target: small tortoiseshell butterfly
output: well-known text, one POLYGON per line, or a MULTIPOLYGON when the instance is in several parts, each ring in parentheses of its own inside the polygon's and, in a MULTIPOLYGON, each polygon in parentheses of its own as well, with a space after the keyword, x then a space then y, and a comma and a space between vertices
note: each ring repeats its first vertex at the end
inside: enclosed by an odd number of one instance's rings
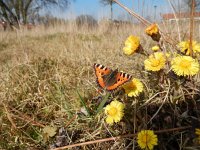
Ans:
POLYGON ((126 73, 120 72, 118 72, 118 69, 117 69, 113 71, 113 70, 106 67, 100 64, 96 64, 95 62, 94 66, 95 72, 97 78, 97 82, 100 87, 107 90, 107 91, 111 91, 116 89, 120 86, 126 82, 128 82, 132 77, 132 76, 126 73))

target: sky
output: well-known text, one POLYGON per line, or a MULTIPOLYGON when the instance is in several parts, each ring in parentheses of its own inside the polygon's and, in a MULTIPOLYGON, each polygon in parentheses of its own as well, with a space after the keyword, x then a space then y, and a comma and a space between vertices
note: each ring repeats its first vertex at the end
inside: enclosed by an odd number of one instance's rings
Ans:
MULTIPOLYGON (((75 2, 72 2, 66 10, 62 10, 53 12, 53 14, 59 17, 67 19, 73 19, 82 14, 91 15, 98 20, 104 18, 109 18, 110 14, 110 7, 108 6, 104 6, 101 2, 100 4, 100 0, 75 0, 75 2)), ((157 19, 157 20, 161 18, 160 14, 166 13, 171 11, 169 5, 168 0, 118 0, 124 5, 132 10, 133 10, 141 15, 146 18, 157 19)), ((130 17, 126 11, 117 4, 113 4, 113 11, 114 19, 123 20, 125 20, 130 17)))

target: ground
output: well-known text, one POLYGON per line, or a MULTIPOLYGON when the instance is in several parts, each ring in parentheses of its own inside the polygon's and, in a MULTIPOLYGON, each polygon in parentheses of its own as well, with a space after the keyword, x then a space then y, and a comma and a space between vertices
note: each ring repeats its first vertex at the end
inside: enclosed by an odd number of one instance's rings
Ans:
MULTIPOLYGON (((157 131, 160 130, 175 129, 171 131, 162 132, 158 135, 160 144, 155 149, 180 149, 186 147, 196 146, 194 140, 194 128, 199 127, 200 103, 199 91, 191 96, 190 91, 187 96, 174 92, 177 89, 172 89, 166 84, 159 94, 159 89, 153 89, 154 85, 148 84, 149 76, 144 70, 143 61, 146 57, 141 54, 136 54, 130 57, 124 55, 122 50, 127 37, 132 34, 140 37, 142 48, 148 52, 155 43, 144 33, 145 27, 140 25, 123 25, 119 27, 111 26, 102 26, 91 29, 84 28, 78 29, 72 24, 66 25, 59 25, 47 28, 39 26, 29 31, 1 31, 0 38, 0 67, 1 71, 0 76, 0 95, 1 99, 0 110, 0 149, 47 149, 58 141, 59 130, 64 127, 66 139, 64 145, 96 140, 111 137, 128 134, 136 133, 145 128, 157 131), (109 99, 117 98, 123 101, 127 107, 126 114, 121 122, 112 126, 108 126, 105 122, 103 112, 97 115, 90 116, 84 115, 82 100, 84 101, 94 115, 94 110, 98 102, 104 95, 99 94, 93 67, 94 63, 99 63, 113 69, 117 68, 121 71, 131 74, 134 78, 138 78, 147 86, 144 93, 137 98, 128 98, 121 89, 112 93, 109 99), (52 126, 45 135, 44 128, 48 126, 52 126), (166 93, 170 93, 167 100, 165 98, 166 93), (175 98, 170 97, 177 97, 177 100, 172 102, 175 98), (53 132, 51 137, 49 132, 53 132), (149 99, 148 103, 144 102, 149 99), (170 92, 166 91, 170 88, 170 92)), ((130 149, 134 147, 138 148, 134 137, 122 138, 117 141, 111 141, 72 148, 75 149, 106 149, 130 149)), ((196 77, 195 81, 199 84, 200 78, 196 77)), ((194 85, 198 90, 199 86, 194 85)))

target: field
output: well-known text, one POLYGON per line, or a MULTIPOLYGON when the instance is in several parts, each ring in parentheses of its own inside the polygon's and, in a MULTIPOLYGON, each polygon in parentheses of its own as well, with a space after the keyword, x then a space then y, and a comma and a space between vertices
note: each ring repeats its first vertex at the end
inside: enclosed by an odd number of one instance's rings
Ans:
MULTIPOLYGON (((183 86, 179 83, 175 86, 175 81, 170 79, 171 85, 167 82, 157 86, 155 84, 160 75, 154 73, 152 78, 149 73, 144 70, 144 60, 148 57, 142 54, 135 54, 132 56, 126 56, 123 52, 124 43, 129 35, 135 35, 140 37, 142 47, 148 54, 152 53, 151 48, 157 43, 145 34, 145 26, 138 24, 122 24, 119 26, 105 22, 94 28, 87 28, 87 26, 78 27, 73 23, 61 24, 47 27, 37 26, 33 30, 0 31, 0 102, 0 149, 47 149, 58 141, 58 132, 63 126, 66 131, 65 139, 61 146, 125 135, 126 137, 102 142, 93 142, 88 145, 71 148, 74 149, 140 149, 136 143, 136 136, 126 136, 129 134, 136 134, 142 129, 149 129, 157 131, 159 139, 159 144, 155 149, 186 149, 197 147, 194 131, 199 126, 200 106, 200 94, 199 87, 200 79, 198 75, 194 77, 194 80, 183 86), (124 102, 127 107, 123 120, 117 124, 110 126, 106 124, 105 119, 104 111, 95 115, 95 110, 100 99, 106 96, 99 92, 94 71, 94 63, 99 63, 113 69, 117 68, 121 71, 131 74, 135 78, 140 79, 144 85, 144 91, 139 97, 128 97, 121 88, 110 95, 108 101, 114 99, 118 99, 124 102), (85 110, 84 104, 88 107, 90 111, 93 115, 89 116, 85 110), (183 88, 174 88, 179 85, 183 88)), ((189 32, 188 30, 189 26, 183 24, 180 31, 174 28, 174 24, 159 24, 167 35, 177 40, 180 33, 181 39, 187 39, 189 32)), ((194 39, 200 42, 199 31, 199 22, 195 24, 195 31, 194 39)), ((164 48, 170 51, 174 51, 173 46, 166 44, 164 48)), ((180 79, 180 83, 186 80, 180 79)))

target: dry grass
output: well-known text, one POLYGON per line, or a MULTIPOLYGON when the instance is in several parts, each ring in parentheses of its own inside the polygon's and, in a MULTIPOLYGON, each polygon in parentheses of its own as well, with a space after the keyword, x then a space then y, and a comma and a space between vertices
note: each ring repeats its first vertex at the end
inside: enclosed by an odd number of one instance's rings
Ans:
MULTIPOLYGON (((79 29, 72 23, 67 25, 60 25, 47 28, 39 26, 30 31, 4 32, 0 32, 0 67, 1 71, 0 76, 0 95, 1 99, 0 112, 0 149, 48 149, 51 144, 55 142, 55 137, 48 138, 45 142, 43 132, 43 127, 50 125, 57 128, 66 127, 67 133, 67 144, 82 142, 136 132, 143 128, 150 128, 156 130, 186 126, 190 125, 193 120, 184 118, 184 113, 188 111, 187 115, 191 113, 195 116, 200 115, 198 109, 190 110, 194 105, 193 101, 180 103, 179 105, 173 105, 169 103, 163 106, 159 114, 149 123, 148 122, 157 111, 160 106, 158 102, 162 102, 169 87, 167 84, 164 93, 158 93, 153 100, 146 105, 142 105, 142 101, 136 106, 133 99, 123 97, 127 107, 128 116, 120 123, 110 127, 104 123, 103 114, 93 117, 89 117, 79 113, 81 107, 80 98, 78 97, 77 90, 92 109, 96 102, 92 98, 98 96, 93 67, 93 63, 99 63, 112 68, 118 68, 140 79, 148 86, 148 76, 142 71, 144 56, 139 54, 129 57, 124 56, 122 50, 125 40, 131 33, 141 37, 141 44, 145 50, 149 51, 148 49, 155 43, 143 33, 144 29, 141 25, 126 25, 117 27, 104 24, 94 29, 89 29, 85 28, 79 29), (139 108, 136 116, 136 107, 141 107, 139 108)), ((169 140, 169 132, 160 136, 160 149, 169 148, 169 144, 182 147, 190 146, 187 136, 193 134, 188 131, 182 132, 175 131, 169 140)), ((131 138, 127 138, 116 141, 94 144, 73 149, 131 149, 136 145, 131 138)), ((147 96, 152 97, 156 92, 152 89, 154 85, 151 85, 139 99, 146 101, 147 93, 151 93, 147 96)), ((199 100, 194 107, 200 108, 199 100)), ((117 97, 120 98, 122 94, 116 93, 117 97)), ((176 93, 169 96, 175 96, 179 98, 176 93)), ((166 44, 167 48, 172 48, 166 44)))

